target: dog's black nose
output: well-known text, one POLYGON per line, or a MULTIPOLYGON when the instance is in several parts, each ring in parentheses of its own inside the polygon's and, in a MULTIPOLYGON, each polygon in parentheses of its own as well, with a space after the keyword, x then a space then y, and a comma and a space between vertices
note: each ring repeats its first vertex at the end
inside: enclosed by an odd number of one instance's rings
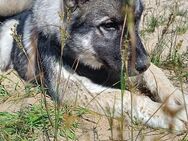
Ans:
POLYGON ((137 61, 136 68, 136 70, 139 72, 137 73, 142 73, 147 70, 150 65, 150 59, 143 59, 145 60, 141 60, 137 61))
POLYGON ((131 62, 127 63, 129 64, 128 67, 128 72, 129 76, 134 76, 140 74, 144 72, 149 68, 150 64, 150 60, 148 56, 144 55, 141 57, 137 57, 136 60, 135 65, 131 65, 131 62))

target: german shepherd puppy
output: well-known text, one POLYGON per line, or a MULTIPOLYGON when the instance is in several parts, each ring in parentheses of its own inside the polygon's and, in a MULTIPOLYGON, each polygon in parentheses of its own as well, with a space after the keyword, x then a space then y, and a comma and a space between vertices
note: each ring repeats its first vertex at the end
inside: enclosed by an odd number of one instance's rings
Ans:
MULTIPOLYGON (((60 12, 62 11, 63 4, 61 0, 57 0, 52 3, 48 0, 37 0, 32 10, 29 10, 3 23, 2 29, 9 27, 15 24, 17 25, 16 31, 18 35, 22 35, 24 40, 20 41, 24 48, 19 47, 17 41, 13 41, 13 37, 9 34, 1 39, 9 40, 5 43, 10 43, 10 47, 6 46, 6 50, 11 50, 11 53, 6 53, 6 57, 2 56, 2 58, 6 58, 1 68, 2 71, 10 66, 8 65, 13 65, 14 68, 24 80, 32 80, 39 72, 39 66, 37 66, 37 61, 41 62, 41 66, 45 74, 44 79, 48 88, 52 89, 51 81, 53 78, 54 74, 48 73, 48 70, 54 69, 55 63, 61 64, 61 60, 63 60, 63 67, 74 69, 78 75, 89 78, 92 82, 106 86, 112 87, 115 84, 120 81, 121 71, 121 63, 120 42, 122 31, 124 17, 121 10, 122 6, 121 1, 112 0, 112 1, 105 0, 79 1, 65 2, 75 8, 70 15, 72 18, 67 28, 69 36, 63 48, 61 45, 61 33, 60 29, 64 24, 60 16, 60 12), (79 63, 76 69, 74 67, 75 60, 79 62, 79 63), (41 59, 37 60, 37 51, 41 59)), ((149 67, 149 60, 138 33, 138 27, 135 28, 136 40, 136 60, 135 64, 136 68, 132 70, 128 67, 128 72, 131 74, 138 74, 143 72, 149 67)), ((135 25, 138 26, 138 25, 143 8, 141 1, 139 0, 135 2, 135 25)), ((53 97, 57 95, 53 89, 49 94, 53 97)), ((2 35, 7 33, 1 32, 2 35)))
MULTIPOLYGON (((119 116, 121 112, 121 90, 115 88, 120 88, 120 80, 122 67, 121 50, 121 38, 123 33, 127 28, 123 31, 123 26, 125 13, 122 12, 122 0, 56 0, 52 2, 51 0, 36 0, 32 8, 21 13, 3 22, 0 28, 0 70, 4 71, 10 68, 14 68, 23 79, 27 81, 39 80, 39 76, 43 75, 42 82, 47 89, 48 93, 56 101, 66 100, 70 102, 78 98, 78 104, 89 107, 98 112, 103 113, 101 106, 105 108, 115 109, 115 116, 119 116), (67 7, 71 10, 69 23, 64 21, 65 16, 61 16, 62 12, 67 7), (61 30, 66 27, 68 34, 65 42, 61 35, 67 34, 61 30), (115 100, 115 105, 113 104, 115 100)), ((143 7, 141 0, 134 0, 133 9, 134 7, 135 27, 134 33, 136 38, 136 49, 135 68, 130 67, 132 52, 129 52, 128 68, 127 68, 129 75, 136 75, 146 71, 150 63, 146 52, 140 38, 138 28, 141 15, 142 15, 143 7)), ((144 123, 151 117, 151 113, 159 108, 160 104, 153 102, 147 97, 135 95, 133 98, 133 114, 137 119, 144 123)), ((169 122, 165 119, 169 116, 164 114, 162 110, 158 110, 157 114, 146 123, 154 127, 168 127, 169 122)), ((131 95, 128 91, 123 98, 124 111, 130 114, 131 110, 131 95)), ((184 129, 184 123, 179 119, 175 129, 184 129)))

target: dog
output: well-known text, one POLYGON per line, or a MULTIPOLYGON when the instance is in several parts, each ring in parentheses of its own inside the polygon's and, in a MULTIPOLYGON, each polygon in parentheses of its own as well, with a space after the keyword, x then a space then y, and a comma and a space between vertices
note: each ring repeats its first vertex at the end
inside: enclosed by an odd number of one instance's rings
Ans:
MULTIPOLYGON (((168 128, 172 118, 174 119, 174 130, 186 130, 187 117, 185 109, 180 110, 185 103, 182 97, 183 93, 179 90, 175 91, 173 86, 165 76, 163 72, 155 66, 149 62, 148 55, 144 48, 139 35, 139 23, 143 9, 143 5, 141 0, 135 0, 133 6, 133 13, 135 18, 134 23, 135 27, 133 31, 135 35, 135 57, 134 68, 131 67, 133 52, 129 51, 127 69, 128 75, 141 75, 149 90, 159 96, 160 100, 156 102, 152 101, 148 96, 132 94, 126 90, 121 100, 121 86, 120 82, 122 69, 121 40, 123 33, 124 18, 125 16, 122 11, 122 1, 118 0, 58 0, 52 2, 49 0, 37 0, 32 3, 28 0, 29 6, 23 7, 23 11, 18 9, 20 13, 7 19, 3 17, 1 21, 3 21, 0 28, 0 70, 5 71, 12 68, 16 70, 22 79, 36 83, 40 82, 46 87, 49 95, 56 101, 66 101, 73 103, 77 98, 77 103, 81 106, 87 107, 99 113, 104 113, 104 109, 114 110, 114 116, 117 117, 121 115, 122 108, 121 107, 123 100, 123 111, 134 117, 139 121, 152 127, 168 128), (179 111, 178 115, 173 118, 170 114, 166 114, 163 109, 166 105, 174 111, 179 111), (68 18, 68 13, 61 16, 67 7, 70 9, 70 21, 68 18), (63 29, 67 29, 68 35, 63 43, 62 35, 66 34, 63 29), (163 82, 158 85, 157 81, 163 82), (155 70, 155 76, 152 74, 155 70), (32 4, 32 8, 28 7, 32 4), (38 81, 42 79, 42 82, 38 81)), ((1 16, 5 16, 15 14, 14 10, 6 14, 6 9, 0 12, 1 16)), ((124 28, 126 33, 127 27, 124 28)), ((131 48, 131 43, 128 47, 131 48)))

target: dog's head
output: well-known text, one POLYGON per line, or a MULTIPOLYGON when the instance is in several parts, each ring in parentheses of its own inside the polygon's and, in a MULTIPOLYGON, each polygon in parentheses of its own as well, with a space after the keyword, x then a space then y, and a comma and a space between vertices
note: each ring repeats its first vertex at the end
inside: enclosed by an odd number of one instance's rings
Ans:
MULTIPOLYGON (((100 69, 101 67, 105 67, 114 71, 120 73, 122 64, 121 57, 121 48, 120 44, 123 27, 124 18, 124 14, 122 12, 122 4, 120 0, 80 0, 72 2, 77 3, 77 8, 73 11, 71 24, 69 30, 70 37, 65 47, 64 52, 69 55, 73 56, 81 62, 81 63, 94 69, 100 69)), ((142 4, 140 0, 135 0, 134 6, 135 27, 136 47, 135 52, 136 50, 135 57, 136 55, 135 62, 135 69, 130 69, 133 67, 128 67, 128 69, 129 75, 133 75, 138 74, 143 72, 147 69, 149 65, 149 61, 148 56, 141 41, 140 37, 138 34, 138 28, 140 19, 143 9, 142 4)), ((128 66, 130 66, 131 62, 131 52, 129 52, 128 66)), ((131 48, 130 44, 128 48, 131 48)), ((125 31, 126 33, 126 26, 125 31)))

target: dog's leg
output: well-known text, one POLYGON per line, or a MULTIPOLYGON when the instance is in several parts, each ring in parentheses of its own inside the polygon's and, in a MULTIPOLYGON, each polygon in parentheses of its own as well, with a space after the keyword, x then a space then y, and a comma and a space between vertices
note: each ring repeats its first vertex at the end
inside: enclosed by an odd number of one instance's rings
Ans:
POLYGON ((188 95, 183 94, 179 89, 174 87, 170 81, 165 75, 160 68, 157 67, 153 64, 152 63, 148 70, 144 73, 144 81, 145 81, 148 88, 151 92, 157 94, 159 96, 161 101, 163 102, 167 100, 168 104, 172 104, 179 105, 183 104, 186 102, 187 105, 188 103, 188 95), (167 99, 168 97, 168 101, 167 99), (185 98, 185 102, 184 101, 185 98))
MULTIPOLYGON (((121 104, 123 107, 124 114, 127 113, 131 116, 131 109, 132 111, 133 118, 143 123, 152 127, 156 127, 167 128, 169 127, 171 121, 171 117, 164 112, 162 104, 154 102, 150 98, 146 96, 133 94, 127 91, 123 94, 123 98, 121 98, 121 90, 115 89, 108 89, 104 90, 104 87, 99 86, 91 82, 89 83, 87 79, 87 85, 83 84, 85 80, 81 79, 76 76, 74 78, 74 75, 70 75, 66 88, 65 86, 63 87, 67 89, 64 92, 63 100, 69 101, 70 103, 77 104, 81 105, 101 114, 105 114, 105 111, 109 111, 112 113, 114 113, 114 117, 120 117, 122 109, 121 104), (132 98, 132 102, 131 104, 131 100, 132 98), (79 81, 74 81, 77 80, 79 81)), ((187 122, 186 118, 186 114, 183 110, 174 120, 174 125, 175 129, 180 130, 184 130, 185 126, 184 122, 187 122)), ((178 106, 175 108, 179 108, 178 106)))
POLYGON ((4 71, 8 69, 9 67, 10 69, 11 63, 11 51, 13 46, 13 42, 14 40, 12 34, 11 36, 14 27, 15 29, 18 22, 19 21, 13 20, 9 20, 7 21, 0 26, 0 32, 1 30, 0 35, 0 71, 4 71))

